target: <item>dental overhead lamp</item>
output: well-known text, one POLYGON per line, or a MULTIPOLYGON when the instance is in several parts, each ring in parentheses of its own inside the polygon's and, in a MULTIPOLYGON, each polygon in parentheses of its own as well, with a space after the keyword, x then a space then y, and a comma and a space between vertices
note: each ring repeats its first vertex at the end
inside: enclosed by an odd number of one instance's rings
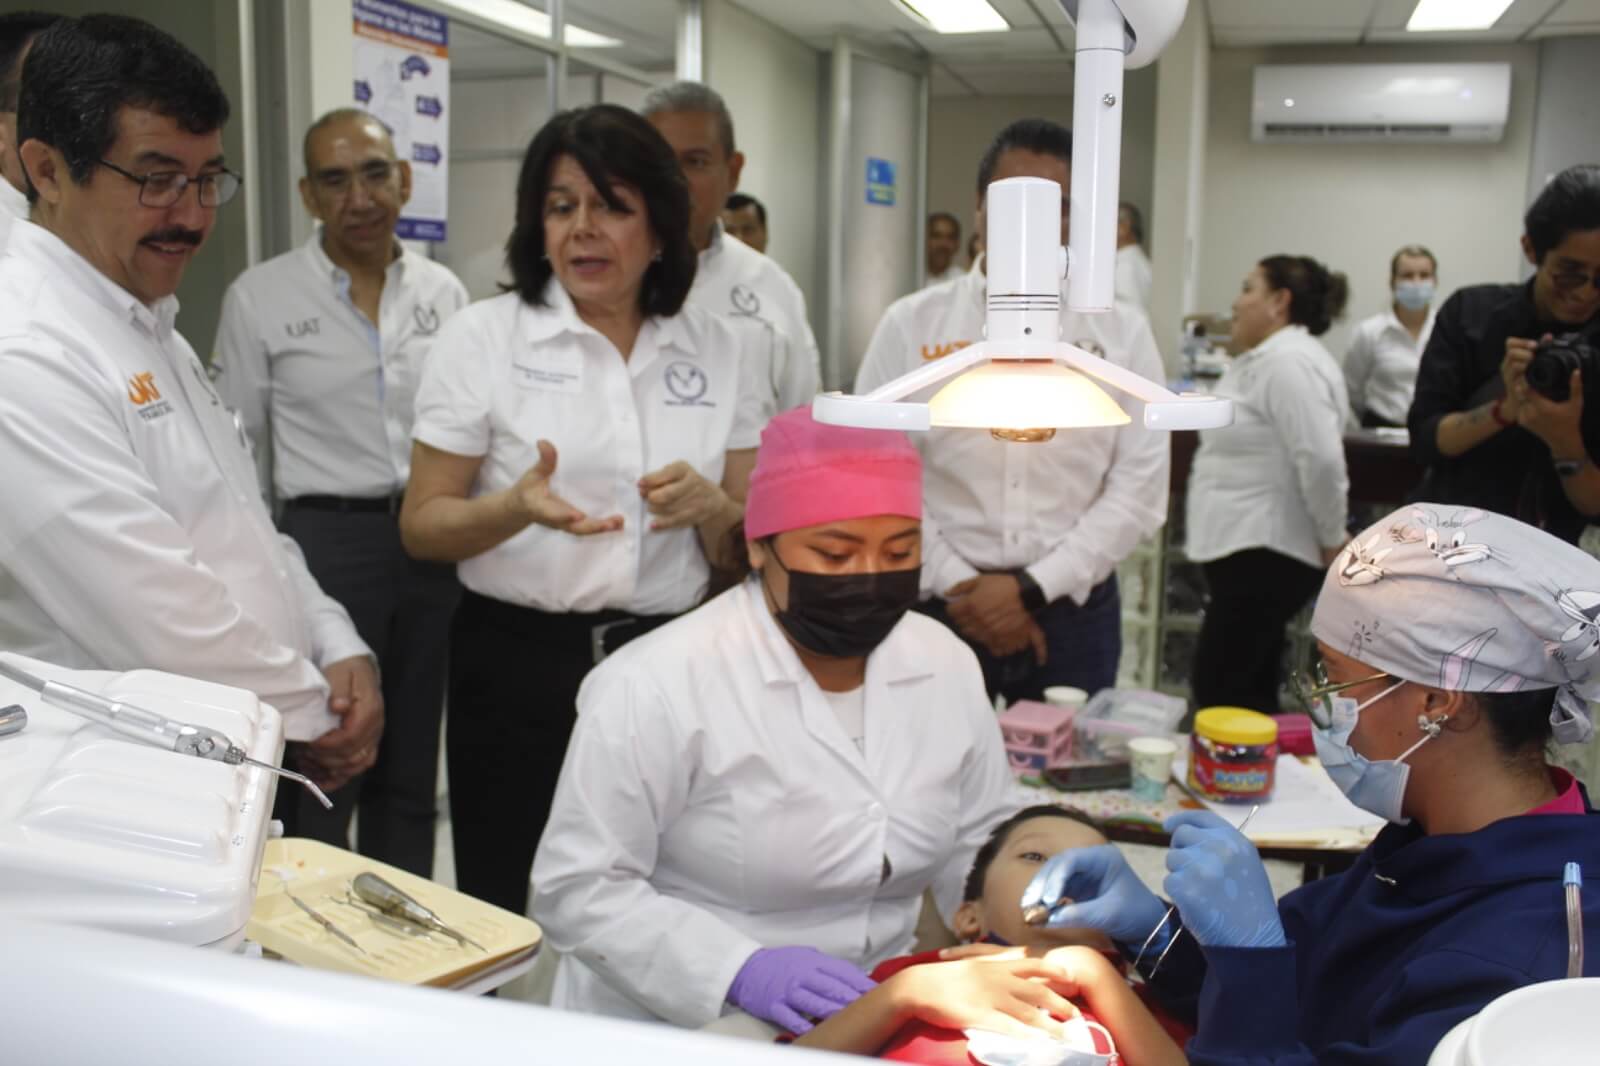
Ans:
POLYGON ((1071 182, 1069 246, 1060 247, 1060 188, 1054 181, 1020 177, 992 183, 985 194, 987 307, 983 339, 857 397, 832 392, 815 398, 812 413, 819 422, 868 428, 924 431, 934 427, 988 428, 997 439, 1022 442, 1051 440, 1057 429, 1128 424, 1130 418, 1100 385, 1109 385, 1143 402, 1143 424, 1153 431, 1226 427, 1234 421, 1231 400, 1199 394, 1179 394, 1060 338, 1061 280, 1066 278, 1068 309, 1083 312, 1109 312, 1113 303, 1119 177, 1123 71, 1152 63, 1181 27, 1188 0, 1058 0, 1076 26, 1073 129, 1075 148, 1071 182))

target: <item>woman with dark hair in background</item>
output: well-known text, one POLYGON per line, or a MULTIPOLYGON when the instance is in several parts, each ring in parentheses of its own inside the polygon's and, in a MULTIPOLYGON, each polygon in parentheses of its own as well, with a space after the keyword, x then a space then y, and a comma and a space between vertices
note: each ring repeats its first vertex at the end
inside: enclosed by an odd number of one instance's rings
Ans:
POLYGON ((1233 345, 1244 350, 1226 370, 1215 391, 1235 401, 1233 426, 1202 432, 1187 489, 1185 553, 1202 566, 1209 594, 1191 673, 1194 706, 1240 706, 1268 713, 1278 712, 1285 625, 1315 592, 1324 569, 1345 541, 1348 481, 1341 437, 1348 401, 1340 366, 1318 340, 1346 304, 1347 280, 1311 258, 1279 255, 1263 259, 1247 276, 1233 306, 1233 345))
POLYGON ((599 105, 555 115, 531 142, 518 180, 516 225, 506 245, 513 286, 453 316, 434 343, 418 390, 412 466, 400 521, 407 550, 419 558, 457 562, 465 593, 451 632, 447 746, 457 882, 462 890, 520 914, 526 911, 530 870, 574 720, 574 702, 581 679, 606 652, 698 603, 729 532, 742 518, 742 499, 764 418, 753 360, 742 359, 738 335, 723 320, 684 305, 695 271, 687 188, 671 149, 648 122, 620 106, 599 105))

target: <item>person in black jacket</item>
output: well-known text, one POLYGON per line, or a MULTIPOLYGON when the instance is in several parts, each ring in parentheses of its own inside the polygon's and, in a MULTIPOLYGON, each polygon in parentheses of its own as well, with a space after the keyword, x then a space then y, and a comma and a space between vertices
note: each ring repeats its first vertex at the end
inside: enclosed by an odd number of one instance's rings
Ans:
POLYGON ((1408 422, 1412 453, 1429 469, 1416 498, 1478 507, 1513 516, 1575 543, 1587 524, 1600 516, 1600 471, 1582 433, 1584 398, 1582 371, 1572 373, 1570 399, 1559 403, 1530 388, 1524 374, 1540 342, 1574 330, 1586 334, 1592 347, 1600 344, 1600 165, 1571 166, 1549 182, 1525 215, 1522 249, 1537 273, 1523 285, 1479 285, 1458 290, 1442 307, 1422 359, 1408 422))

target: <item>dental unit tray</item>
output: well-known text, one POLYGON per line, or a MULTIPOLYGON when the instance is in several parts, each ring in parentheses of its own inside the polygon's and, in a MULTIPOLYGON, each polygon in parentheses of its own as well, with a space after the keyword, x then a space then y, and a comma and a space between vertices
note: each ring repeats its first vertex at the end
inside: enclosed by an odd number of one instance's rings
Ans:
MULTIPOLYGON (((0 676, 0 707, 22 705, 28 718, 20 732, 0 737, 0 912, 17 917, 84 925, 191 945, 235 946, 242 938, 255 895, 260 859, 266 841, 276 778, 265 767, 174 755, 173 751, 129 741, 107 726, 51 704, 29 687, 0 676)), ((276 764, 284 747, 279 712, 246 691, 149 670, 127 672, 71 670, 13 655, 3 655, 5 662, 30 674, 226 735, 247 757, 276 764)))
POLYGON ((275 955, 306 967, 374 977, 397 982, 477 992, 499 986, 531 968, 543 936, 538 926, 526 918, 374 860, 316 841, 289 837, 268 842, 263 859, 259 893, 248 927, 248 938, 275 955), (362 874, 375 874, 436 914, 440 920, 482 947, 465 945, 441 933, 426 934, 373 908, 352 889, 362 874), (320 925, 296 900, 314 909, 354 943, 355 947, 320 925))

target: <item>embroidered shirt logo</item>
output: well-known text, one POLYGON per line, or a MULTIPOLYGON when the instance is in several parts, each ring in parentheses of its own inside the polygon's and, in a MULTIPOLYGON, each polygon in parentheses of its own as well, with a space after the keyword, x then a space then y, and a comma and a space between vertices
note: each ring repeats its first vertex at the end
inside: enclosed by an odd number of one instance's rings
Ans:
POLYGON ((665 402, 671 406, 716 406, 704 398, 710 386, 704 371, 692 364, 680 361, 667 365, 664 375, 665 385, 671 397, 665 402))
POLYGON ((320 320, 318 316, 298 322, 285 323, 286 331, 291 338, 297 339, 312 335, 320 334, 320 320))
POLYGON ((152 421, 171 413, 172 409, 169 401, 162 398, 160 391, 155 382, 153 372, 146 371, 134 375, 128 382, 127 395, 140 417, 146 421, 152 421))
POLYGON ((736 284, 730 291, 730 301, 735 314, 750 317, 759 317, 761 309, 761 301, 759 295, 753 290, 744 284, 736 284))
POLYGON ((946 357, 970 345, 972 342, 965 340, 959 340, 951 342, 930 344, 921 345, 921 356, 924 361, 932 361, 946 357))
POLYGON ((414 308, 414 319, 419 335, 426 336, 431 336, 436 333, 440 327, 441 321, 438 313, 432 306, 418 305, 414 308))

